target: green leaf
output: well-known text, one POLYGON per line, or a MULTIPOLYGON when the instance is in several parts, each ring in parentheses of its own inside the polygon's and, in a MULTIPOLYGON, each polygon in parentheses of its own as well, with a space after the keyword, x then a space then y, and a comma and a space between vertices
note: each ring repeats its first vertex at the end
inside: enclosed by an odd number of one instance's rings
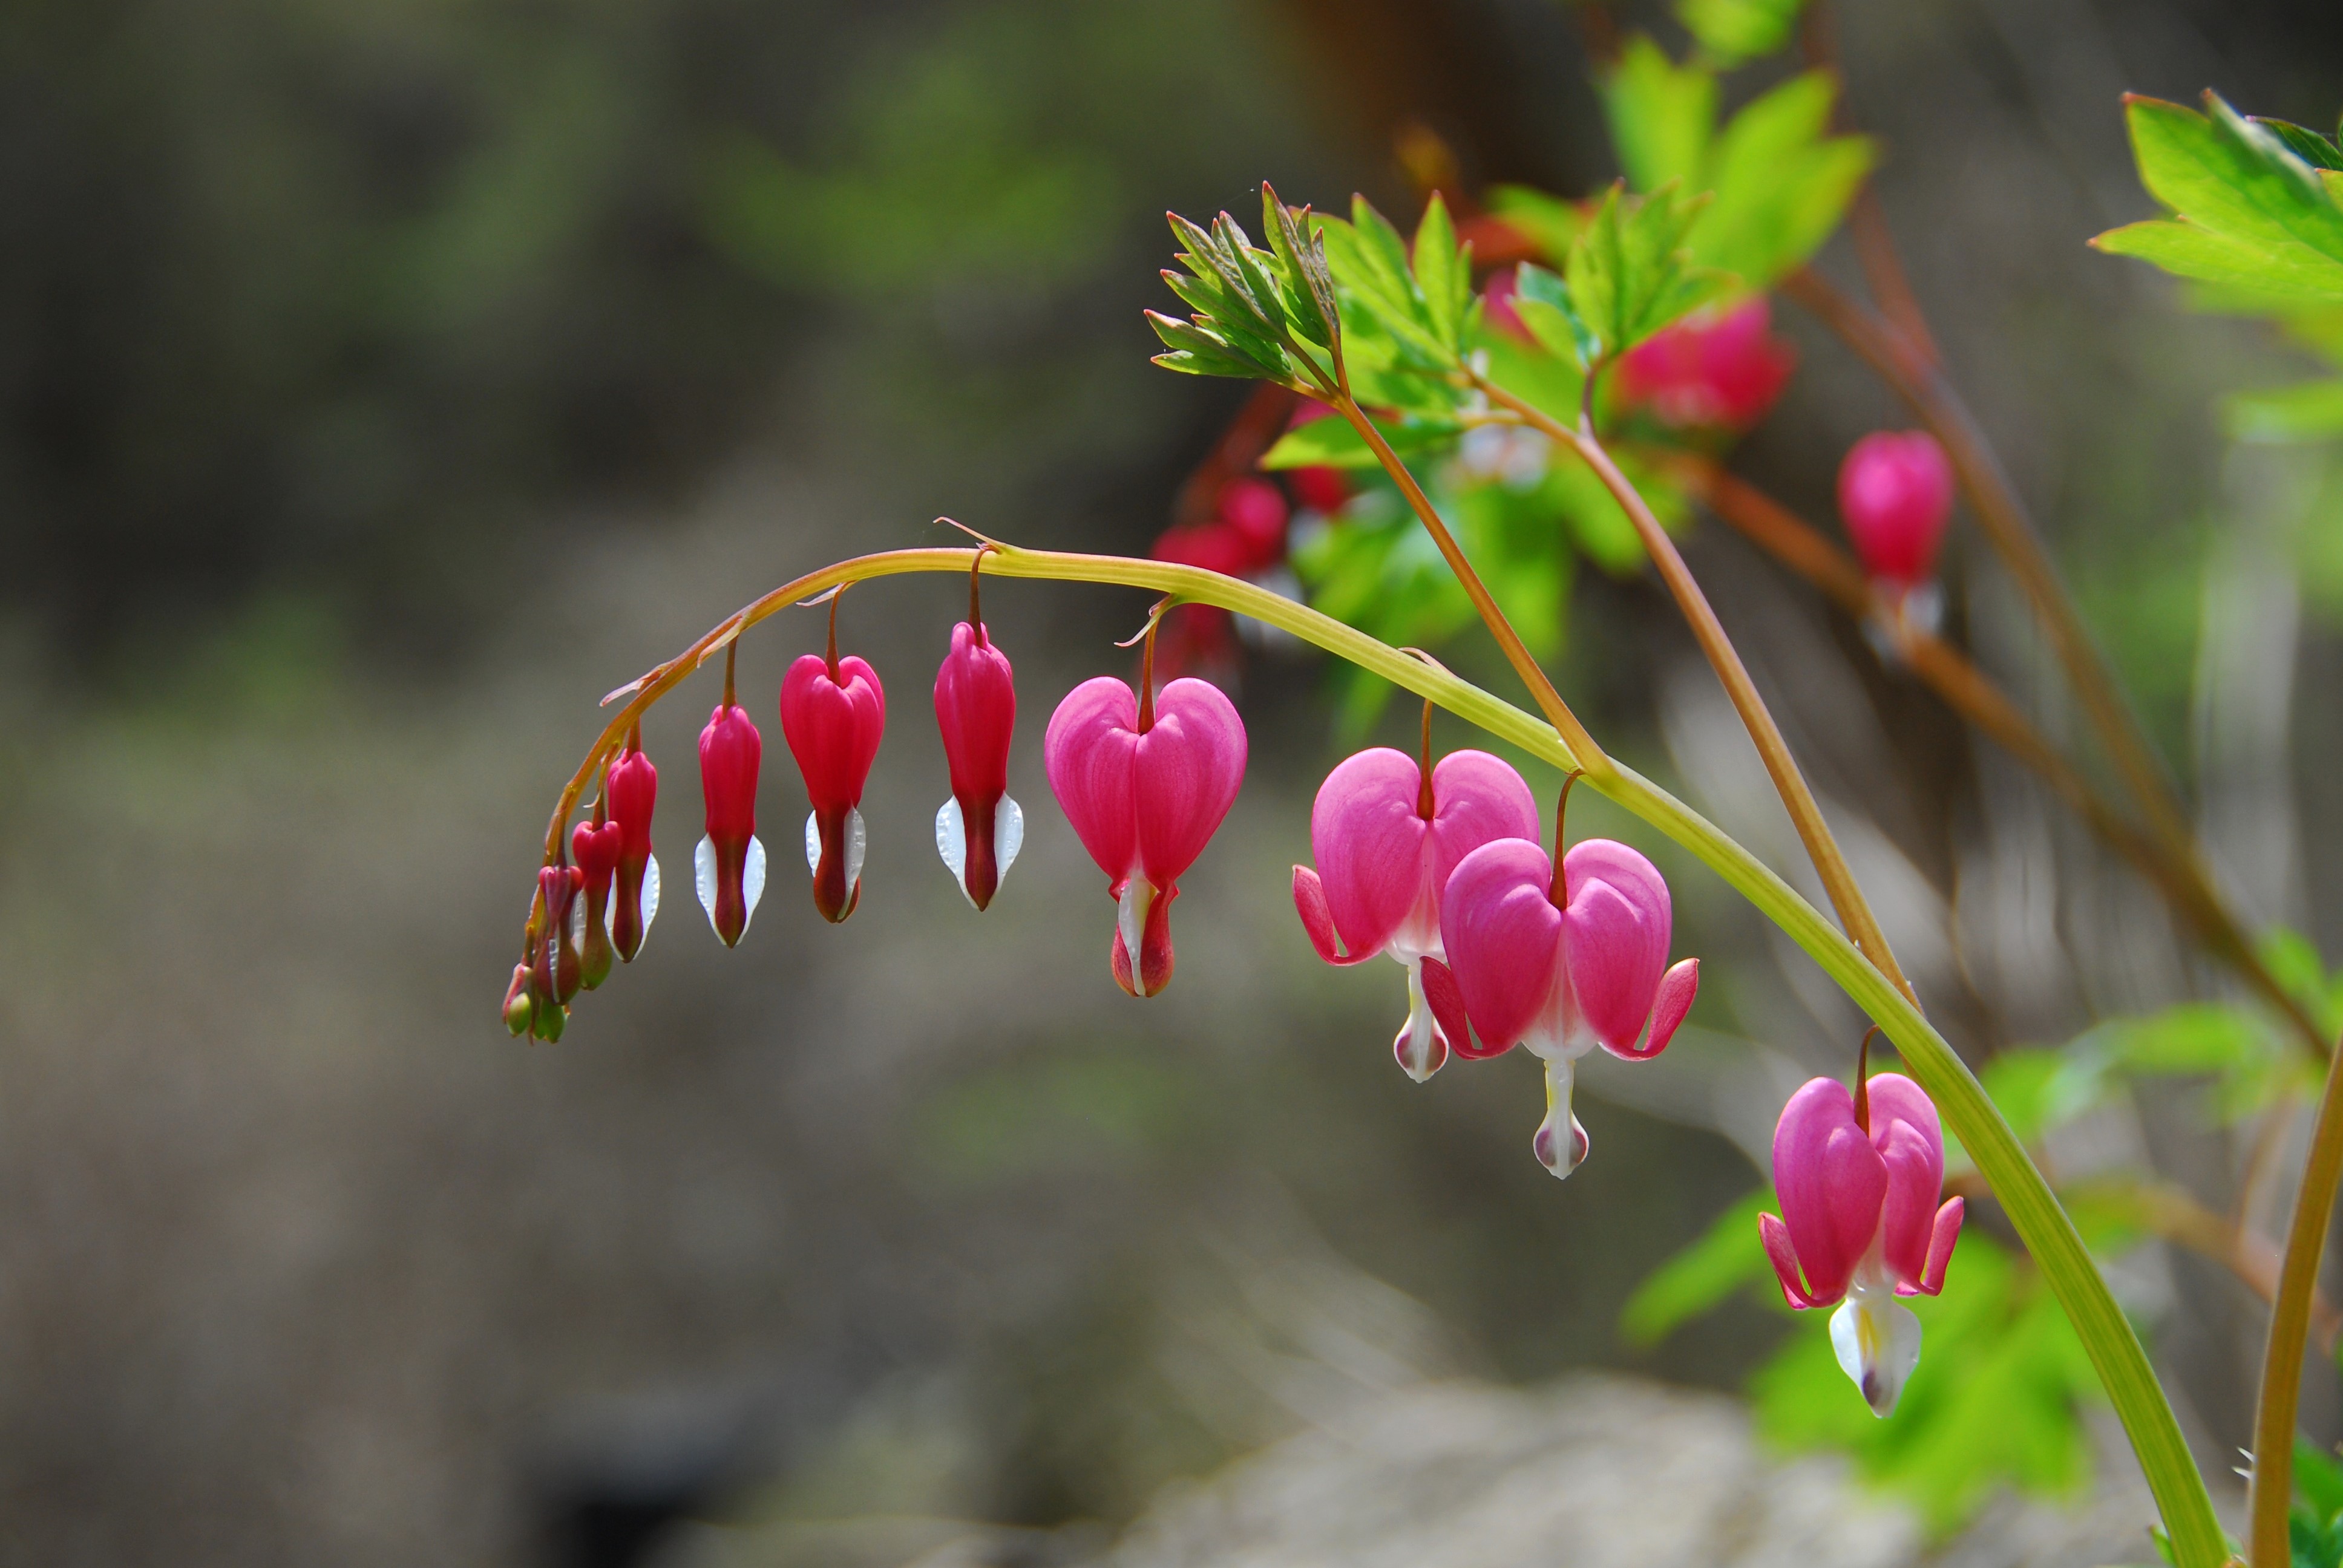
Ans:
POLYGON ((2232 438, 2261 444, 2284 444, 2321 440, 2343 435, 2343 379, 2331 379, 2278 388, 2232 394, 2225 402, 2224 423, 2232 438))
POLYGON ((1675 9, 1679 20, 1720 68, 1729 68, 1754 58, 1776 52, 1785 46, 1802 6, 1802 0, 1679 0, 1675 9))
MULTIPOLYGON (((1603 345, 1599 337, 1576 308, 1568 286, 1559 276, 1526 262, 1517 268, 1517 290, 1513 302, 1516 316, 1542 347, 1554 356, 1573 359, 1584 372, 1601 357, 1603 345)), ((1575 419, 1574 407, 1564 416, 1575 419)))
POLYGON ((2264 116, 2248 116, 2249 123, 2262 128, 2277 138, 2289 151, 2313 169, 2343 170, 2343 153, 2335 141, 2318 133, 2290 123, 2264 116))
POLYGON ((1719 293, 1727 281, 1724 276, 1691 266, 1684 240, 1703 203, 1668 186, 1644 197, 1628 196, 1614 186, 1571 253, 1566 272, 1568 296, 1579 318, 1598 346, 1597 357, 1615 357, 1719 293))
POLYGON ((1580 206, 1525 186, 1502 184, 1486 193, 1489 210, 1511 227, 1527 237, 1542 256, 1554 265, 1562 265, 1577 236, 1584 226, 1585 216, 1580 206))
MULTIPOLYGON (((1258 461, 1262 468, 1273 470, 1309 467, 1326 467, 1347 469, 1380 469, 1380 459, 1354 427, 1342 417, 1320 418, 1289 430, 1258 461)), ((1394 422, 1377 419, 1373 421, 1395 453, 1404 458, 1439 450, 1453 442, 1461 427, 1452 421, 1405 419, 1394 422)))
POLYGON ((1223 339, 1198 323, 1180 320, 1151 310, 1145 313, 1150 325, 1172 352, 1153 357, 1153 362, 1165 368, 1191 374, 1246 378, 1266 378, 1272 375, 1256 361, 1234 349, 1223 339))
POLYGON ((1628 41, 1617 63, 1601 81, 1601 90, 1613 140, 1627 179, 1636 190, 1652 191, 1673 180, 1697 185, 1715 119, 1717 88, 1714 74, 1695 65, 1675 66, 1654 40, 1639 34, 1628 41))
POLYGON ((2293 1474, 2295 1490, 2318 1518, 2331 1520, 2343 1512, 2343 1463, 2338 1463, 2336 1454, 2298 1433, 2294 1452, 2293 1474))
POLYGON ((1470 247, 1460 249, 1443 199, 1435 191, 1429 199, 1413 241, 1413 271, 1432 333, 1451 357, 1460 358, 1465 315, 1473 297, 1470 247))
POLYGON ((1713 1309, 1736 1292, 1753 1284, 1770 1284, 1775 1278, 1761 1240, 1757 1216, 1767 1207, 1771 1191, 1762 1188, 1745 1196, 1718 1217, 1699 1238, 1665 1261, 1639 1285, 1622 1310, 1619 1328, 1629 1343, 1646 1347, 1658 1343, 1679 1325, 1713 1309))
POLYGON ((1874 163, 1875 148, 1865 138, 1826 135, 1838 85, 1828 72, 1814 71, 1792 78, 1749 103, 1725 126, 1702 174, 1714 196, 1693 226, 1686 242, 1695 265, 1735 274, 1748 289, 1765 289, 1811 257, 1835 230, 1874 163))
POLYGON ((2164 101, 2135 96, 2127 99, 2127 116, 2141 177, 2152 195, 2177 216, 2176 220, 2128 225, 2092 242, 2106 250, 2145 259, 2183 276, 2308 299, 2343 299, 2343 214, 2320 175, 2270 128, 2242 119, 2215 95, 2207 94, 2209 116, 2164 101))
POLYGON ((1438 371, 1453 368, 1457 360, 1454 339, 1443 340, 1410 267, 1406 248, 1392 226, 1362 197, 1355 197, 1352 223, 1319 216, 1312 220, 1325 249, 1342 316, 1347 355, 1354 337, 1374 332, 1388 341, 1394 367, 1438 371))
POLYGON ((1303 236, 1309 209, 1302 209, 1301 219, 1279 199, 1272 186, 1265 180, 1262 186, 1264 223, 1276 261, 1288 314, 1305 338, 1322 347, 1332 347, 1338 339, 1340 322, 1339 310, 1322 239, 1303 236))

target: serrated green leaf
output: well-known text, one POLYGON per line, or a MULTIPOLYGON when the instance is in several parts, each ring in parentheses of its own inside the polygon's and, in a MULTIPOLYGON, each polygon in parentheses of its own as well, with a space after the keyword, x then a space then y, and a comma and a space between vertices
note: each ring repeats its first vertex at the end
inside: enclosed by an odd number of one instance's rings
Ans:
POLYGON ((1765 289, 1811 257, 1836 228, 1874 162, 1874 147, 1865 137, 1826 136, 1838 85, 1827 72, 1813 71, 1790 79, 1749 103, 1726 124, 1703 172, 1713 198, 1685 237, 1694 264, 1734 274, 1750 289, 1765 289))
POLYGON ((1722 275, 1692 266, 1683 241, 1702 204, 1701 198, 1686 198, 1670 186, 1644 197, 1629 196, 1614 186, 1573 249, 1566 272, 1568 297, 1578 317, 1599 342, 1604 357, 1620 355, 1721 292, 1729 280, 1722 275))
POLYGON ((1278 373, 1237 350, 1203 326, 1149 311, 1145 313, 1151 327, 1172 352, 1154 357, 1153 362, 1166 368, 1184 373, 1244 378, 1278 378, 1278 373))
POLYGON ((2343 435, 2343 378, 2232 395, 2225 402, 2224 423, 2232 438, 2251 443, 2278 444, 2322 440, 2343 435))
POLYGON ((1785 45, 1802 6, 1802 0, 1680 0, 1675 9, 1679 20, 1720 68, 1730 68, 1750 59, 1775 53, 1785 45))
POLYGON ((1654 190, 1674 179, 1696 185, 1704 166, 1715 118, 1717 89, 1714 74, 1696 65, 1675 66, 1653 39, 1640 34, 1629 39, 1618 60, 1600 83, 1612 138, 1628 182, 1637 190, 1654 190))
MULTIPOLYGON (((1355 428, 1342 417, 1316 419, 1286 432, 1259 460, 1259 467, 1273 470, 1310 467, 1363 469, 1381 468, 1380 459, 1355 428)), ((1404 458, 1439 450, 1453 443, 1461 428, 1453 422, 1408 419, 1394 421, 1373 420, 1396 454, 1404 458)))
POLYGON ((2184 276, 2308 298, 2343 299, 2343 216, 2326 181, 2276 133, 2241 118, 2215 95, 2206 95, 2210 115, 2200 115, 2180 105, 2136 96, 2127 100, 2127 116, 2141 178, 2157 199, 2177 216, 2172 222, 2136 224, 2099 236, 2094 243, 2108 251, 2144 258, 2184 276))
POLYGON ((1334 345, 1339 332, 1339 310, 1324 262, 1322 245, 1304 236, 1292 209, 1287 208, 1267 181, 1262 186, 1265 226, 1280 276, 1279 282, 1286 309, 1296 329, 1308 340, 1325 347, 1334 345))
MULTIPOLYGON (((1603 355, 1603 339, 1577 309, 1568 286, 1560 276, 1533 264, 1523 263, 1517 270, 1513 307, 1516 316, 1547 352, 1574 360, 1583 373, 1603 355)), ((1574 409, 1567 417, 1575 418, 1574 409)))
POLYGON ((1424 303, 1427 321, 1432 332, 1452 357, 1460 357, 1466 316, 1473 297, 1470 247, 1460 248, 1443 199, 1436 191, 1428 201, 1413 241, 1412 261, 1417 288, 1424 303))
MULTIPOLYGON (((1393 367, 1443 371, 1456 362, 1453 344, 1444 345, 1433 327, 1425 303, 1408 267, 1406 252, 1394 229, 1361 198, 1355 198, 1353 211, 1365 214, 1364 221, 1347 224, 1318 216, 1314 220, 1329 262, 1346 336, 1346 355, 1352 354, 1350 340, 1362 326, 1389 341, 1393 367)), ((1355 382, 1358 364, 1352 365, 1355 382)))
POLYGON ((1512 228, 1527 237, 1539 255, 1554 265, 1561 266, 1586 219, 1579 206, 1523 186, 1502 185, 1493 187, 1485 196, 1490 211, 1512 228))
POLYGON ((2265 130, 2276 137, 2292 153, 2313 169, 2343 170, 2343 152, 2333 140, 2315 131, 2284 121, 2264 116, 2248 116, 2249 123, 2265 130))
POLYGON ((1763 1187, 1742 1199, 1718 1217, 1699 1238, 1672 1256, 1639 1284, 1621 1311, 1620 1332, 1631 1344, 1646 1347, 1658 1343, 1679 1325, 1715 1308, 1735 1292, 1750 1285, 1772 1286, 1774 1275, 1760 1237, 1757 1215, 1770 1205, 1771 1192, 1763 1187))

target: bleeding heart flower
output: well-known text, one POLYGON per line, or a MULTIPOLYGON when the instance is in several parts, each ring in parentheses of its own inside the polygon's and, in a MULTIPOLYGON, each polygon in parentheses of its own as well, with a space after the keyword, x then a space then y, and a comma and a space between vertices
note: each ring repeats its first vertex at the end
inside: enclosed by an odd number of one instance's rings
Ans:
MULTIPOLYGON (((1240 791, 1247 756, 1247 734, 1232 703, 1216 687, 1192 678, 1177 679, 1144 699, 1114 677, 1098 677, 1076 688, 1058 707, 1044 735, 1045 767, 1052 790, 1085 848, 1107 877, 1119 913, 1111 950, 1111 968, 1118 983, 1135 997, 1154 996, 1169 982, 1175 961, 1167 917, 1181 877, 1201 853, 1240 791)), ((1141 688, 1151 687, 1151 659, 1141 688)))
POLYGON ((582 984, 589 990, 598 988, 612 969, 614 955, 606 925, 618 859, 623 847, 624 830, 618 824, 605 818, 606 801, 598 800, 594 821, 578 823, 572 832, 572 853, 582 879, 582 897, 577 901, 571 921, 580 948, 582 984))
POLYGON ((812 807, 807 821, 805 841, 816 906, 829 921, 844 921, 858 905, 868 834, 858 804, 885 729, 884 692, 873 668, 860 658, 836 655, 834 598, 832 628, 828 655, 803 655, 790 665, 779 694, 779 713, 787 742, 802 775, 812 807))
POLYGON ((1859 1100, 1835 1080, 1815 1078, 1794 1094, 1781 1115, 1773 1144, 1774 1176, 1784 1216, 1759 1215, 1762 1240, 1790 1305, 1801 1310, 1843 1302, 1829 1326, 1839 1362, 1878 1417, 1891 1413, 1920 1353, 1921 1324, 1895 1297, 1940 1292, 1966 1207, 1957 1195, 1938 1206, 1944 1165, 1943 1139, 1936 1108, 1920 1086, 1900 1074, 1870 1077, 1859 1100))
MULTIPOLYGON (((1359 751, 1334 768, 1317 792, 1312 817, 1312 847, 1317 869, 1294 867, 1293 892, 1298 913, 1315 950, 1329 964, 1354 964, 1385 953, 1407 970, 1409 1016, 1393 1042, 1394 1055, 1412 1078, 1422 1083, 1444 1062, 1450 1047, 1423 996, 1422 963, 1442 956, 1441 892, 1457 864, 1470 852, 1495 839, 1534 838, 1539 830, 1537 807, 1527 785, 1509 764, 1478 749, 1453 752, 1432 768, 1391 748, 1359 751)), ((1425 759, 1429 753, 1429 714, 1426 710, 1425 759)))
POLYGON ((660 905, 659 865, 652 850, 652 826, 657 793, 657 769, 641 749, 639 728, 629 739, 625 752, 609 766, 605 788, 610 821, 620 829, 620 844, 607 925, 619 958, 630 962, 639 951, 660 905))
POLYGON ((1838 479, 1839 506, 1852 543, 1869 573, 1899 593, 1909 591, 1932 577, 1953 501, 1954 478, 1948 459, 1936 439, 1926 432, 1875 432, 1855 444, 1844 459, 1838 479))
POLYGON ((1589 1141, 1570 1110, 1575 1060, 1596 1044, 1624 1060, 1645 1060, 1663 1051, 1693 1003, 1699 981, 1696 959, 1667 966, 1672 916, 1668 890, 1657 869, 1631 847, 1605 839, 1584 840, 1564 855, 1559 877, 1534 839, 1515 837, 1486 844, 1463 857, 1443 890, 1440 920, 1447 962, 1425 961, 1426 993, 1453 1049, 1467 1056, 1493 1056, 1522 1043, 1546 1062, 1548 1112, 1533 1143, 1537 1158, 1558 1177, 1566 1177, 1584 1158, 1589 1141))
POLYGON ((1755 423, 1776 400, 1795 366, 1795 354, 1787 341, 1771 335, 1767 298, 1759 294, 1727 310, 1702 310, 1653 336, 1623 356, 1618 366, 1617 393, 1624 405, 1646 407, 1661 423, 1678 428, 1745 429, 1755 423))
POLYGON ((732 701, 728 678, 727 701, 715 709, 699 739, 700 769, 706 810, 706 835, 697 846, 695 859, 697 892, 716 932, 728 947, 738 944, 763 892, 767 869, 766 851, 755 834, 755 799, 761 758, 761 738, 745 709, 732 701))
POLYGON ((1008 759, 1013 735, 1016 704, 1011 662, 991 643, 972 603, 971 619, 954 625, 951 648, 940 668, 934 689, 935 711, 948 760, 951 794, 936 814, 935 833, 939 853, 973 908, 985 910, 1022 846, 1022 809, 1006 793, 1008 759))

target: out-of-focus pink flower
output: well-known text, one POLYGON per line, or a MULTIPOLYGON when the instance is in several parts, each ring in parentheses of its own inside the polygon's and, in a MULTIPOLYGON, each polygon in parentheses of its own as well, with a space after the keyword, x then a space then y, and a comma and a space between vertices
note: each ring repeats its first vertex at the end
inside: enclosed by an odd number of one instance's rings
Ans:
POLYGON ((1673 922, 1668 890, 1656 867, 1627 845, 1604 839, 1585 839, 1563 855, 1560 876, 1534 839, 1513 838, 1489 843, 1463 857, 1443 891, 1441 922, 1447 963, 1438 973, 1427 960, 1425 990, 1453 1047, 1466 1055, 1492 1055, 1523 1043, 1547 1063, 1548 1113, 1533 1143, 1535 1154, 1557 1177, 1566 1177, 1583 1159, 1589 1141, 1570 1110, 1575 1060, 1596 1044, 1624 1060, 1645 1060, 1663 1051, 1693 1003, 1699 982, 1696 959, 1666 965, 1673 922), (1481 1043, 1467 1048, 1466 1021, 1481 1043))
POLYGON ((803 778, 811 806, 804 842, 818 910, 832 923, 844 921, 859 904, 860 881, 868 835, 858 804, 883 734, 886 716, 883 690, 875 670, 859 657, 837 657, 834 634, 827 655, 801 655, 786 673, 778 702, 785 738, 803 778))
POLYGON ((1904 593, 1932 578, 1953 501, 1954 478, 1948 459, 1936 439, 1926 432, 1880 432, 1865 436, 1848 451, 1838 475, 1838 502, 1852 543, 1870 575, 1904 593))
POLYGON ((1175 678, 1150 700, 1113 677, 1096 677, 1077 688, 1057 707, 1044 737, 1045 768, 1052 790, 1083 845, 1109 879, 1109 893, 1119 904, 1109 963, 1118 984, 1135 997, 1153 996, 1170 981, 1175 960, 1167 919, 1180 877, 1194 862, 1224 817, 1242 784, 1247 756, 1245 727, 1227 698, 1208 682, 1175 678))
POLYGON ((1022 845, 1022 809, 1007 792, 1007 769, 1015 721, 1016 699, 1011 663, 990 638, 980 618, 954 625, 951 648, 940 668, 934 689, 934 707, 948 761, 951 793, 937 814, 935 829, 938 851, 972 906, 984 910, 1022 845))
POLYGON ((1338 511, 1350 498, 1352 487, 1342 470, 1326 466, 1311 466, 1286 470, 1286 478, 1297 502, 1303 508, 1327 516, 1338 511))
POLYGON ((1390 748, 1359 751, 1335 767, 1318 791, 1312 817, 1312 842, 1316 869, 1294 867, 1293 890, 1297 910, 1315 950, 1330 964, 1353 964, 1385 953, 1406 969, 1411 1010, 1393 1043, 1394 1055, 1409 1075, 1421 1083, 1443 1064, 1450 1049, 1423 993, 1422 963, 1442 956, 1441 892, 1460 860, 1484 843, 1538 833, 1538 811, 1529 788, 1509 763, 1478 749, 1452 752, 1426 773, 1423 761, 1390 748))
POLYGON ((1752 427, 1777 399, 1795 366, 1795 354, 1788 341, 1771 334, 1767 297, 1758 294, 1726 310, 1703 309, 1632 348, 1619 362, 1615 388, 1624 405, 1644 407, 1662 423, 1676 428, 1721 428, 1736 431, 1752 427))
POLYGON ((1240 575, 1246 575, 1281 562, 1285 556, 1289 508, 1284 495, 1269 480, 1247 477, 1232 479, 1223 485, 1217 498, 1218 518, 1243 543, 1245 566, 1240 575))
POLYGON ((1502 331, 1526 344, 1535 340, 1516 312, 1513 301, 1518 292, 1518 266, 1507 266, 1491 274, 1484 282, 1482 292, 1485 324, 1493 329, 1502 331))
POLYGON ((744 709, 729 701, 716 707, 699 740, 707 832, 696 849, 695 862, 697 892, 715 930, 728 947, 738 945, 760 899, 766 878, 766 853, 755 832, 755 799, 761 758, 761 737, 744 709))
POLYGON ((1778 1122, 1773 1146, 1774 1177, 1784 1216, 1760 1215, 1761 1237, 1788 1302, 1799 1310, 1841 1303, 1829 1326, 1838 1360, 1877 1416, 1890 1414, 1919 1356, 1921 1326, 1895 1297, 1940 1292, 1965 1211, 1959 1196, 1938 1204, 1944 1167, 1943 1140, 1936 1108, 1917 1084, 1899 1074, 1869 1078, 1862 1112, 1845 1087, 1833 1079, 1812 1079, 1791 1098, 1778 1122))

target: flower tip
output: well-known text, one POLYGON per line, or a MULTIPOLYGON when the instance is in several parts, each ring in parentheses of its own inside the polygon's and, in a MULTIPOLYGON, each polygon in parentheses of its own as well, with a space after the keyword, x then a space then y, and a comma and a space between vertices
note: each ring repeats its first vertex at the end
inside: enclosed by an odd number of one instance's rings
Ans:
POLYGON ((526 962, 516 964, 501 1009, 503 1020, 510 1034, 518 1039, 529 1031, 534 1007, 528 990, 529 967, 526 962))
POLYGON ((1168 921, 1169 907, 1180 893, 1176 884, 1158 893, 1143 878, 1132 878, 1121 895, 1110 954, 1111 973, 1126 993, 1143 1000, 1163 991, 1172 976, 1175 960, 1168 921), (1140 961, 1134 966, 1131 954, 1135 939, 1140 961))
POLYGON ((1567 1158, 1564 1158, 1565 1142, 1556 1137, 1556 1130, 1551 1122, 1542 1125, 1534 1138, 1534 1152, 1541 1164, 1558 1179, 1566 1179, 1584 1161, 1592 1141, 1574 1113, 1569 1119, 1566 1145, 1567 1158))

